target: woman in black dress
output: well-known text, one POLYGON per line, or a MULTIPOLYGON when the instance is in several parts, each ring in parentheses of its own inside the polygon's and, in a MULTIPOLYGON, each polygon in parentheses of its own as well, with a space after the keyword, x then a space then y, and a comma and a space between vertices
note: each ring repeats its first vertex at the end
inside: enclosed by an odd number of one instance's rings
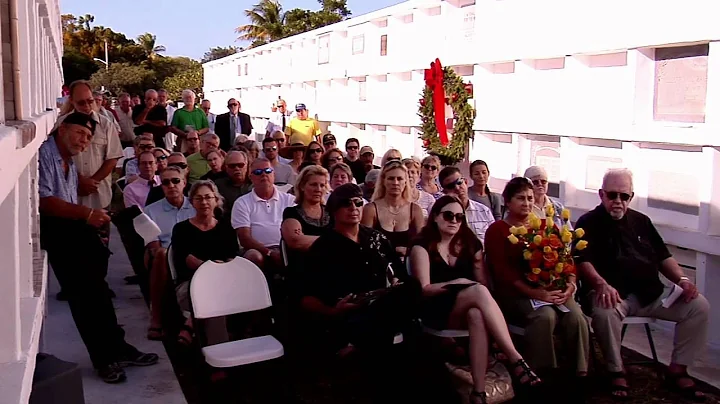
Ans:
POLYGON ((425 298, 421 316, 424 324, 437 329, 469 329, 469 354, 474 387, 470 397, 470 404, 486 403, 485 376, 487 370, 489 341, 492 336, 514 367, 512 371, 522 385, 535 386, 541 381, 536 374, 531 370, 513 345, 504 317, 497 304, 485 286, 486 278, 484 269, 482 244, 467 224, 464 211, 458 200, 452 196, 442 196, 432 207, 427 224, 413 244, 409 256, 411 273, 421 284, 425 298))

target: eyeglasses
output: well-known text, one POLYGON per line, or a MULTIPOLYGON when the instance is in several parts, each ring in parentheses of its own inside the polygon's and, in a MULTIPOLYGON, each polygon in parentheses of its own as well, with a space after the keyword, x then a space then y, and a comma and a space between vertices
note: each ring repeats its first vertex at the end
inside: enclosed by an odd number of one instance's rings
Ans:
POLYGON ((533 180, 531 181, 534 186, 544 186, 548 184, 548 181, 544 179, 539 179, 541 180, 533 180))
POLYGON ((438 166, 434 165, 427 164, 423 164, 422 167, 427 170, 432 171, 436 171, 438 168, 438 166))
POLYGON ((207 201, 207 202, 218 199, 215 197, 217 196, 212 195, 200 195, 196 196, 192 199, 196 202, 200 202, 207 201))
POLYGON ((169 186, 171 183, 177 185, 182 181, 180 178, 171 178, 167 179, 163 179, 160 183, 164 186, 169 186))
POLYGON ((461 177, 456 180, 444 185, 443 186, 444 189, 451 190, 455 189, 456 187, 461 185, 465 183, 465 178, 461 177))
POLYGON ((613 201, 617 199, 619 197, 621 201, 626 202, 630 200, 633 197, 634 193, 629 193, 631 194, 621 192, 611 191, 605 191, 603 190, 604 193, 609 200, 613 201))
POLYGON ((169 166, 172 166, 177 167, 183 169, 187 169, 188 165, 185 163, 168 163, 169 166))
POLYGON ((141 150, 150 150, 154 148, 155 146, 151 144, 141 144, 137 147, 141 150))
POLYGON ((339 203, 339 207, 346 208, 354 206, 357 207, 362 207, 364 203, 362 199, 358 198, 352 198, 343 201, 339 203))
POLYGON ((259 176, 263 174, 271 174, 274 172, 273 168, 269 167, 262 169, 256 169, 252 171, 252 174, 256 176, 259 176))
POLYGON ((79 106, 83 107, 89 105, 91 105, 96 102, 94 98, 89 98, 91 99, 79 100, 75 101, 75 103, 79 106))
POLYGON ((358 146, 346 146, 346 149, 349 150, 356 150, 360 147, 358 146))
POLYGON ((168 156, 162 155, 161 156, 157 156, 156 159, 159 163, 159 161, 163 161, 167 159, 168 156))
POLYGON ((239 105, 236 103, 231 103, 227 105, 229 106, 227 107, 234 107, 239 105))
POLYGON ((340 156, 338 157, 332 157, 328 158, 328 162, 341 162, 343 159, 344 158, 340 156))
POLYGON ((206 111, 208 111, 212 108, 210 107, 202 107, 200 108, 206 111))
POLYGON ((235 169, 238 168, 243 169, 246 165, 246 163, 229 163, 225 166, 231 169, 235 169))
POLYGON ((263 149, 265 153, 270 152, 278 150, 277 149, 276 145, 271 147, 267 147, 263 149))
POLYGON ((465 217, 465 213, 454 213, 450 211, 442 211, 441 213, 443 220, 450 223, 454 221, 459 223, 463 221, 465 217))
POLYGON ((310 148, 309 153, 313 154, 316 153, 322 153, 322 149, 320 148, 313 148, 315 149, 311 149, 310 148))

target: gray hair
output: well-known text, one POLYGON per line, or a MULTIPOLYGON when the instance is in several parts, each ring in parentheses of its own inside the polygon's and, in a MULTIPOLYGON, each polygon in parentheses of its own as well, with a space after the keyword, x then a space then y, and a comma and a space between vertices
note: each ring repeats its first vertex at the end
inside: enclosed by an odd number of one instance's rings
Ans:
POLYGON ((182 91, 182 97, 183 101, 186 97, 192 96, 194 99, 196 96, 196 95, 193 90, 187 89, 186 89, 182 91))
POLYGON ((164 173, 169 171, 173 171, 177 173, 181 176, 184 181, 185 179, 185 170, 179 167, 171 165, 167 166, 163 172, 164 173))
POLYGON ((185 155, 183 153, 179 152, 173 152, 167 157, 180 156, 182 157, 185 158, 185 155))
POLYGON ((206 142, 214 139, 219 141, 220 140, 219 138, 216 134, 212 133, 207 133, 201 136, 201 141, 206 142))
POLYGON ((227 161, 230 157, 235 155, 236 154, 241 155, 245 158, 246 162, 249 160, 249 159, 246 152, 238 150, 232 150, 228 152, 225 157, 225 161, 227 161))
POLYGON ((200 188, 204 186, 210 188, 216 198, 217 202, 217 207, 221 209, 224 203, 224 198, 220 193, 216 185, 213 181, 209 180, 197 180, 191 187, 188 196, 192 200, 196 196, 200 188))
POLYGON ((370 182, 377 183, 379 177, 381 172, 381 169, 373 169, 367 172, 365 179, 365 182, 370 182))
POLYGON ((157 95, 157 91, 153 89, 148 89, 145 93, 145 95, 146 97, 151 94, 153 94, 157 95))
POLYGON ((607 182, 610 178, 624 177, 628 179, 630 183, 631 191, 633 191, 633 175, 631 170, 626 168, 611 168, 606 171, 603 177, 602 185, 602 189, 604 189, 607 182))
POLYGON ((252 165, 253 166, 254 166, 258 163, 268 163, 272 168, 272 164, 269 159, 268 159, 264 157, 259 157, 255 159, 254 158, 252 165))

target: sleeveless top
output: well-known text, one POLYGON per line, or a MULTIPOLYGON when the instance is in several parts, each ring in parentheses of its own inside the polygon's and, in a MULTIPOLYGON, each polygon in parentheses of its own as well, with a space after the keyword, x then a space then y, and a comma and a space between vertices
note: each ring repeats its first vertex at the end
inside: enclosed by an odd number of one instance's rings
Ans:
MULTIPOLYGON (((408 230, 402 231, 389 231, 384 229, 381 225, 379 221, 379 215, 377 205, 375 202, 371 202, 375 208, 376 212, 376 216, 374 221, 373 228, 378 231, 385 235, 391 243, 393 247, 409 247, 411 239, 410 226, 409 226, 408 230)), ((412 203, 409 203, 410 211, 410 225, 413 221, 413 214, 412 203)))

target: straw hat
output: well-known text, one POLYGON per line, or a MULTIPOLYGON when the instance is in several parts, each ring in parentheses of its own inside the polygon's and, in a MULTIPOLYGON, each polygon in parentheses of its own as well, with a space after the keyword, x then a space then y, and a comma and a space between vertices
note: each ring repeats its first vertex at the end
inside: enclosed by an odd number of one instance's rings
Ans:
POLYGON ((284 158, 288 159, 292 159, 295 151, 300 150, 304 150, 307 146, 303 140, 298 135, 292 135, 286 143, 290 145, 284 147, 279 150, 279 155, 284 158))

